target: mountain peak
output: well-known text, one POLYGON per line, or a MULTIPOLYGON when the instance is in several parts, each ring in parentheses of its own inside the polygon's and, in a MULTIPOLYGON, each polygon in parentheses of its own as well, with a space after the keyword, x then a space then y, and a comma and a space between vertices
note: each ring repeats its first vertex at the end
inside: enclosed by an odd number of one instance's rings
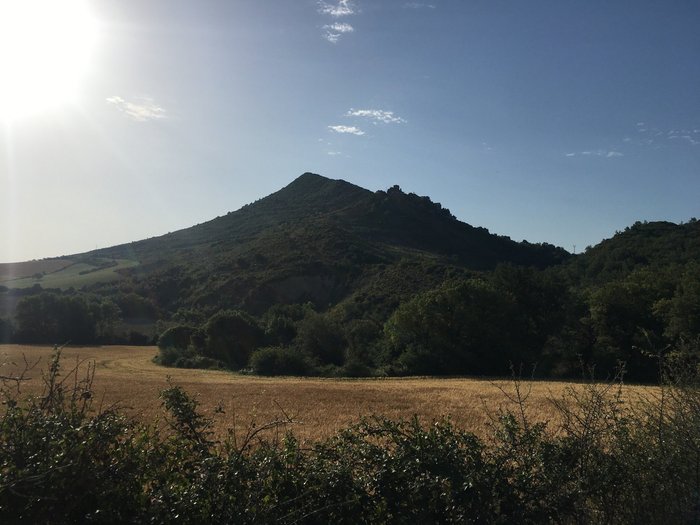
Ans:
POLYGON ((299 182, 308 180, 325 181, 332 180, 327 177, 322 176, 318 174, 310 172, 305 172, 294 180, 293 182, 299 182))
POLYGON ((293 202, 310 210, 318 208, 325 210, 344 205, 351 201, 371 195, 370 191, 340 179, 333 179, 309 172, 306 172, 295 179, 289 184, 269 197, 276 201, 281 199, 289 203, 293 202))
POLYGON ((310 172, 305 172, 290 183, 283 190, 291 188, 302 188, 310 190, 322 190, 328 188, 352 187, 358 190, 369 191, 341 179, 333 179, 310 172))

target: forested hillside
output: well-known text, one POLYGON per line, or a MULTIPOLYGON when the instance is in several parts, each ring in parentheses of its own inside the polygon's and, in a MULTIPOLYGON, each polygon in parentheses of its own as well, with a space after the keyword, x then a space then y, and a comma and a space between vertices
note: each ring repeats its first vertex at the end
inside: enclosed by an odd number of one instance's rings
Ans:
POLYGON ((424 374, 505 374, 511 364, 537 366, 537 374, 556 377, 578 375, 582 363, 597 366, 601 374, 608 374, 623 360, 632 378, 644 380, 655 378, 656 366, 651 354, 695 340, 700 333, 700 223, 638 223, 576 256, 548 244, 519 243, 459 221, 438 204, 396 187, 374 193, 348 183, 307 173, 276 193, 212 221, 163 236, 74 256, 45 274, 6 280, 0 290, 0 338, 26 342, 144 342, 159 340, 162 364, 178 366, 217 366, 268 374, 383 375, 424 374), (50 287, 52 271, 66 272, 78 265, 73 287, 50 287))

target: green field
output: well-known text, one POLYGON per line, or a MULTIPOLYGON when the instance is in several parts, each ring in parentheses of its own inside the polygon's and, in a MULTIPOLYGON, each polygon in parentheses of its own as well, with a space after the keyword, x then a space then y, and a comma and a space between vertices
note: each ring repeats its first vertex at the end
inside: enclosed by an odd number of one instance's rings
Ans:
POLYGON ((127 259, 92 259, 57 259, 45 261, 35 261, 13 265, 4 265, 0 270, 0 285, 12 289, 28 288, 38 284, 43 288, 66 289, 73 288, 77 289, 99 282, 109 282, 117 280, 123 277, 117 272, 122 269, 138 266, 138 261, 127 259))

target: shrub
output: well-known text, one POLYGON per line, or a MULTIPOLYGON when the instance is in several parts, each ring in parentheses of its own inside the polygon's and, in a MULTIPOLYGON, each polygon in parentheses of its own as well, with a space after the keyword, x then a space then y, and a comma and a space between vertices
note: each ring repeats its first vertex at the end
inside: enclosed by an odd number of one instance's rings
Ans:
POLYGON ((204 330, 206 337, 206 341, 203 353, 208 357, 224 362, 230 367, 236 370, 240 369, 246 365, 253 351, 261 345, 264 339, 264 333, 254 318, 242 311, 220 311, 212 316, 205 325, 204 330))
POLYGON ((199 331, 197 328, 185 325, 178 325, 169 328, 160 335, 158 339, 158 346, 161 350, 165 348, 172 348, 182 350, 189 348, 193 343, 192 339, 196 336, 199 331))
POLYGON ((116 410, 107 410, 91 414, 93 368, 89 367, 84 378, 70 383, 61 379, 60 353, 57 349, 45 379, 45 388, 42 396, 30 399, 27 404, 21 404, 7 387, 3 389, 5 410, 0 419, 0 508, 8 522, 43 523, 130 522, 145 504, 143 488, 144 477, 150 473, 143 460, 150 454, 150 443, 140 441, 146 434, 116 410))
POLYGON ((154 361, 159 364, 165 366, 176 366, 175 363, 182 359, 187 359, 194 358, 197 354, 190 348, 178 348, 173 346, 159 347, 159 352, 154 361))
POLYGON ((11 321, 0 318, 0 343, 9 343, 13 338, 14 332, 14 328, 11 321))
POLYGON ((266 375, 305 375, 309 373, 311 367, 306 357, 301 354, 298 350, 288 347, 267 347, 258 350, 253 353, 250 360, 250 365, 255 374, 266 375))

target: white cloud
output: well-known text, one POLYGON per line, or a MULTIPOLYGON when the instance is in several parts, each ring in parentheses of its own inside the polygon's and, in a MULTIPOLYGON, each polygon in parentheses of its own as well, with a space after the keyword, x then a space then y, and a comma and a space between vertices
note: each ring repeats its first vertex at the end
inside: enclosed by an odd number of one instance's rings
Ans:
POLYGON ((686 143, 692 146, 696 146, 700 145, 700 140, 698 140, 694 134, 700 132, 697 128, 692 127, 684 128, 680 127, 676 128, 660 129, 653 126, 649 126, 642 122, 637 122, 637 131, 641 134, 641 138, 637 140, 632 140, 627 137, 623 138, 623 142, 630 142, 635 145, 640 146, 652 146, 656 149, 665 147, 671 144, 679 145, 683 143, 686 143))
POLYGON ((318 12, 322 14, 329 15, 336 18, 352 15, 356 13, 354 5, 351 0, 340 0, 335 4, 330 4, 324 1, 318 1, 318 12))
MULTIPOLYGON (((352 0, 339 0, 333 3, 329 3, 322 0, 317 1, 318 13, 337 19, 348 16, 355 15, 357 10, 352 0)), ((347 23, 335 22, 336 23, 322 25, 322 35, 324 39, 331 43, 336 44, 343 35, 354 32, 354 27, 347 23)))
POLYGON ((624 153, 614 150, 596 149, 598 150, 590 150, 578 152, 579 153, 573 152, 565 153, 565 157, 573 157, 578 155, 585 156, 591 156, 609 158, 619 157, 623 157, 624 153))
POLYGON ((329 126, 328 127, 331 131, 342 134, 350 134, 360 136, 365 134, 365 132, 358 128, 354 126, 337 125, 329 126))
POLYGON ((429 4, 418 2, 408 2, 403 5, 404 8, 413 9, 421 9, 426 8, 430 9, 434 9, 437 7, 433 4, 429 4))
POLYGON ((353 32, 354 28, 350 24, 346 23, 341 23, 337 22, 333 24, 325 26, 324 27, 328 29, 336 32, 343 33, 353 32))
POLYGON ((342 23, 336 22, 336 23, 328 25, 323 26, 324 32, 323 36, 327 40, 332 43, 336 44, 343 34, 354 32, 354 27, 347 23, 342 23))
POLYGON ((120 111, 133 120, 141 122, 166 118, 166 113, 165 109, 158 105, 150 97, 143 97, 134 102, 126 100, 119 96, 111 96, 106 99, 107 102, 115 106, 120 111))
POLYGON ((397 116, 391 111, 372 109, 358 109, 360 110, 350 109, 345 116, 367 118, 375 122, 390 123, 406 123, 406 120, 397 116))
POLYGON ((337 156, 342 154, 342 152, 338 151, 329 151, 328 150, 327 155, 332 156, 337 156))

